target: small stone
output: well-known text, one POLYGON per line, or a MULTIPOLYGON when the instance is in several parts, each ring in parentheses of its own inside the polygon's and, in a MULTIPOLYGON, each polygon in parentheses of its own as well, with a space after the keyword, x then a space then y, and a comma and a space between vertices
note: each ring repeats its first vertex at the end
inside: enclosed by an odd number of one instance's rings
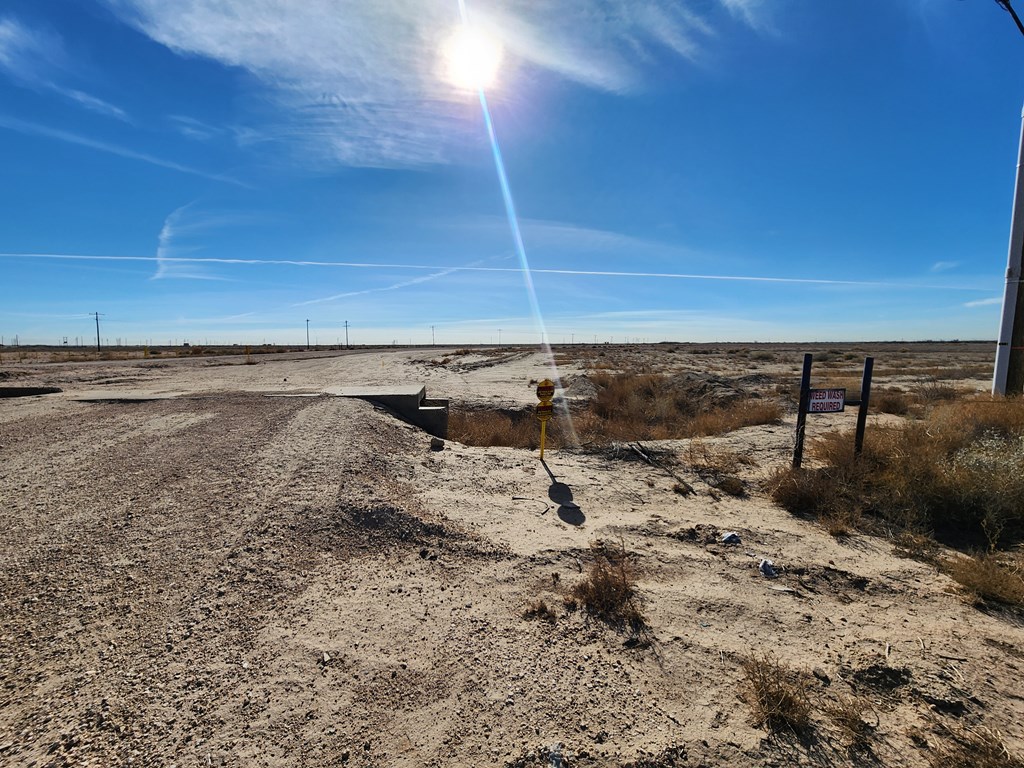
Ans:
POLYGON ((443 450, 445 446, 445 442, 441 439, 436 437, 432 437, 430 442, 430 446, 431 450, 438 451, 443 450))

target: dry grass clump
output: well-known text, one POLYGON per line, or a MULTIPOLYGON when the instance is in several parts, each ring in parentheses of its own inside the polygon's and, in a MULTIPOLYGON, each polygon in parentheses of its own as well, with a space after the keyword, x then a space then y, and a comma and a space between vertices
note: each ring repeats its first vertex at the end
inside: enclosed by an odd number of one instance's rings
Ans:
POLYGON ((730 496, 737 497, 744 497, 746 494, 746 488, 744 482, 739 478, 733 475, 725 475, 718 480, 714 487, 718 490, 730 496))
POLYGON ((557 620, 557 615, 551 607, 541 598, 537 598, 529 604, 522 614, 523 618, 528 620, 535 619, 554 624, 557 620))
POLYGON ((809 738, 813 729, 811 718, 812 707, 808 683, 805 677, 782 665, 777 659, 770 655, 759 656, 751 655, 743 659, 741 663, 750 689, 754 724, 765 727, 773 733, 792 733, 802 740, 809 738))
POLYGON ((766 424, 779 424, 783 416, 783 409, 780 403, 772 400, 756 399, 748 399, 724 408, 700 413, 691 420, 689 429, 683 430, 689 434, 675 435, 676 437, 717 435, 745 427, 766 424))
POLYGON ((1010 754, 998 734, 988 729, 981 728, 973 731, 963 731, 952 735, 952 741, 932 754, 928 764, 933 768, 1024 768, 1024 760, 1010 754))
POLYGON ((1014 607, 1024 607, 1024 579, 1021 575, 1020 563, 1011 561, 996 554, 984 554, 976 556, 958 556, 938 562, 940 569, 964 587, 977 604, 983 605, 993 602, 1014 607))
MULTIPOLYGON (((782 405, 774 400, 741 397, 720 405, 707 402, 702 394, 688 388, 685 382, 658 373, 618 374, 596 373, 590 376, 598 391, 589 402, 572 406, 572 425, 580 444, 604 444, 619 441, 675 439, 720 434, 747 426, 779 423, 783 415, 782 405)), ((452 411, 449 420, 449 437, 469 445, 486 446, 505 446, 535 449, 539 443, 539 428, 531 408, 520 412, 504 411, 452 411)), ((563 412, 556 411, 555 418, 548 423, 548 446, 559 447, 573 444, 563 412)))
POLYGON ((911 397, 901 390, 882 388, 871 392, 870 401, 870 407, 877 412, 899 415, 907 415, 910 411, 913 403, 911 397))
MULTIPOLYGON (((449 416, 448 434, 450 438, 468 445, 489 447, 506 446, 536 450, 539 446, 539 424, 532 409, 520 411, 479 410, 452 410, 449 416)), ((548 422, 546 436, 546 448, 558 448, 572 444, 571 437, 566 433, 564 420, 557 417, 548 422)))
POLYGON ((584 578, 572 587, 571 595, 590 615, 616 627, 624 627, 639 633, 646 629, 646 622, 640 610, 635 587, 635 566, 621 543, 617 548, 610 547, 601 542, 590 545, 593 559, 584 578))
POLYGON ((864 719, 864 715, 871 709, 868 702, 862 698, 841 696, 839 699, 825 708, 826 713, 838 729, 840 735, 848 750, 854 753, 862 753, 869 750, 873 726, 864 719))
POLYGON ((658 440, 719 434, 755 424, 777 423, 783 416, 781 405, 774 401, 744 397, 718 405, 705 399, 706 395, 683 380, 656 373, 638 374, 595 374, 590 377, 598 390, 586 410, 577 417, 577 432, 594 441, 627 440, 658 440))
POLYGON ((793 513, 822 516, 841 512, 865 525, 890 532, 931 530, 939 539, 960 545, 987 542, 990 548, 1024 540, 1024 406, 1024 400, 980 399, 941 403, 925 413, 923 419, 896 426, 876 426, 868 431, 862 456, 854 460, 852 434, 831 432, 813 443, 810 453, 827 466, 805 471, 784 470, 775 475, 770 490, 774 499, 793 513))

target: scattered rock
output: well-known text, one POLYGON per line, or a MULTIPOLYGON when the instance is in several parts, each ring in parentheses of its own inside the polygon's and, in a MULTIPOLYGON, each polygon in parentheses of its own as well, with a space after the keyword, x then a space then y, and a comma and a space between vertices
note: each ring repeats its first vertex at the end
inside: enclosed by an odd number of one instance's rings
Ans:
POLYGON ((435 451, 439 451, 443 450, 445 446, 445 442, 443 439, 436 437, 432 437, 430 441, 430 446, 431 450, 435 451))

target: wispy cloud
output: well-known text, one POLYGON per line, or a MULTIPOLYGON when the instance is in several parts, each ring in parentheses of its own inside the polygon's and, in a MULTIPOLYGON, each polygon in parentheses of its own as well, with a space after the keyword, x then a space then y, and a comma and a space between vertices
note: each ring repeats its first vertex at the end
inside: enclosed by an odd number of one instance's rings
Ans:
MULTIPOLYGON (((378 0, 367 2, 324 0, 261 0, 192 0, 184 6, 159 0, 105 0, 120 18, 181 55, 198 55, 254 73, 278 108, 278 118, 261 127, 262 132, 284 147, 299 151, 306 162, 331 162, 360 166, 409 166, 446 161, 464 142, 476 109, 473 101, 439 77, 441 46, 460 20, 456 1, 378 0)), ((758 24, 761 14, 756 0, 716 0, 697 9, 675 0, 483 0, 468 3, 470 22, 501 42, 505 53, 504 81, 495 98, 512 98, 517 70, 541 69, 591 88, 620 93, 642 90, 653 78, 656 57, 666 55, 698 60, 732 16, 747 25, 758 24)))
POLYGON ((964 307, 972 308, 979 307, 997 305, 1001 304, 1003 300, 1001 297, 992 297, 970 301, 963 304, 964 307))
MULTIPOLYGON (((457 272, 520 273, 527 271, 520 267, 495 267, 468 265, 464 266, 342 261, 326 261, 283 259, 251 259, 208 257, 170 257, 114 255, 17 253, 0 253, 0 258, 51 259, 153 262, 263 266, 288 266, 330 268, 429 270, 446 274, 457 272)), ((695 280, 829 286, 852 286, 914 290, 966 291, 989 290, 960 285, 938 285, 889 281, 853 280, 775 276, 708 274, 692 273, 600 270, 584 270, 542 268, 528 270, 535 274, 600 277, 695 280)))
POLYGON ((41 136, 82 146, 184 173, 198 176, 217 181, 244 187, 249 186, 236 178, 208 172, 131 149, 60 129, 50 127, 12 117, 0 115, 0 127, 30 135, 41 136))
POLYGON ((216 258, 194 258, 186 255, 206 248, 206 243, 202 237, 223 229, 266 222, 268 216, 234 212, 218 212, 200 209, 194 201, 174 210, 166 217, 159 234, 156 255, 157 269, 151 279, 177 278, 211 280, 225 280, 229 278, 211 273, 204 267, 223 263, 216 258))
POLYGON ((224 135, 229 132, 223 128, 215 126, 185 115, 169 115, 167 119, 175 130, 187 138, 203 141, 207 141, 224 135))
POLYGON ((957 267, 960 265, 960 261, 937 261, 931 265, 930 270, 932 272, 941 272, 948 271, 957 267))
POLYGON ((123 109, 109 102, 77 88, 64 85, 61 81, 77 77, 76 71, 80 68, 72 62, 67 54, 61 37, 53 31, 29 27, 11 16, 0 18, 0 69, 21 86, 51 91, 91 111, 129 123, 131 119, 123 109))
POLYGON ((430 274, 402 281, 386 286, 346 292, 294 304, 293 306, 304 306, 335 301, 346 298, 381 292, 387 292, 435 280, 459 271, 458 268, 453 267, 430 274))

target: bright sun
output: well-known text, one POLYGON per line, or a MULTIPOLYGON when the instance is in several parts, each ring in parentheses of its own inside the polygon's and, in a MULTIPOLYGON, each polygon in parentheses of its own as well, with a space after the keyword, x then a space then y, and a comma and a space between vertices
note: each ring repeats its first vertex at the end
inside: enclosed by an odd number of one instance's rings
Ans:
POLYGON ((445 74, 448 81, 459 88, 470 90, 487 89, 494 83, 503 53, 500 43, 472 28, 462 25, 447 39, 443 47, 443 53, 445 64, 445 74))

